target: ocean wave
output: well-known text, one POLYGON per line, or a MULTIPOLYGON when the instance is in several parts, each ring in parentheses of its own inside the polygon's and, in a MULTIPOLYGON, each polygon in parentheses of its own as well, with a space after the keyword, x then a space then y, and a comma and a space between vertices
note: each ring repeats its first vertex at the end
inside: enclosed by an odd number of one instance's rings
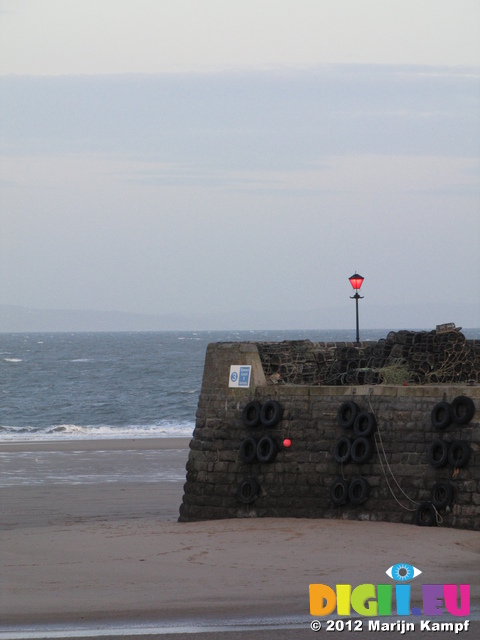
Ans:
POLYGON ((4 358, 5 363, 6 362, 17 363, 24 361, 22 359, 18 358, 4 358))
POLYGON ((67 424, 53 425, 46 427, 28 427, 0 426, 0 441, 22 441, 29 440, 42 441, 88 439, 117 439, 150 438, 192 437, 195 423, 190 421, 179 422, 161 421, 155 424, 119 426, 105 425, 83 425, 67 424))

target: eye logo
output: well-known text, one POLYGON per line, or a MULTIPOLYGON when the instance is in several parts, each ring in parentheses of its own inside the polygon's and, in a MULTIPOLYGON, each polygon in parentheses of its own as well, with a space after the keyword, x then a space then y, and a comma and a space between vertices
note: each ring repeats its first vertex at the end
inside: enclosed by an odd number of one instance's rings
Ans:
POLYGON ((423 572, 416 568, 411 565, 404 563, 399 563, 391 566, 386 572, 389 577, 398 582, 408 582, 419 576, 423 572))

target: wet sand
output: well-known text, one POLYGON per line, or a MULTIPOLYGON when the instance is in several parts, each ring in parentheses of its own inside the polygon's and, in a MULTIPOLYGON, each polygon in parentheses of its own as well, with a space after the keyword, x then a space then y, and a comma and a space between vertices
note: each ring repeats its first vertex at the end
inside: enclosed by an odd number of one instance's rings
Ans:
MULTIPOLYGON (((228 640, 319 637, 310 630, 308 584, 387 583, 386 569, 396 562, 406 562, 421 569, 423 583, 471 583, 471 607, 480 608, 480 537, 478 532, 385 523, 320 520, 274 519, 247 519, 186 523, 176 522, 183 492, 183 480, 128 481, 129 474, 139 471, 128 467, 143 459, 132 455, 140 451, 175 457, 178 468, 183 470, 188 453, 187 439, 153 439, 8 445, 0 445, 0 453, 20 454, 35 475, 35 457, 23 454, 42 450, 54 465, 56 452, 83 451, 94 464, 103 465, 97 451, 118 452, 118 464, 126 463, 122 471, 127 480, 84 484, 45 482, 0 488, 0 639, 7 626, 69 624, 132 625, 157 623, 171 629, 187 625, 189 631, 198 631, 211 620, 217 625, 247 618, 278 623, 306 620, 301 628, 229 630, 228 640)), ((148 633, 148 638, 192 638, 183 630, 175 635, 148 633)), ((418 601, 421 584, 412 583, 412 602, 418 601)), ((196 638, 220 637, 218 632, 197 633, 196 638)), ((349 632, 329 633, 327 637, 349 637, 349 632)), ((468 637, 475 636, 475 621, 468 637)), ((395 632, 380 637, 401 637, 395 632)), ((418 630, 414 637, 423 637, 418 630)))

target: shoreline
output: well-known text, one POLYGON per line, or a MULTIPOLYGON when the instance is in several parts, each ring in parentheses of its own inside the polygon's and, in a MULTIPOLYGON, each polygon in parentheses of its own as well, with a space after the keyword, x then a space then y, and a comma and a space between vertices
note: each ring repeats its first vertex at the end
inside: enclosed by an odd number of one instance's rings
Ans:
POLYGON ((387 616, 361 617, 356 614, 350 617, 343 617, 336 614, 319 620, 309 616, 287 616, 277 615, 259 618, 248 617, 236 618, 188 618, 157 621, 153 620, 96 621, 79 624, 66 622, 57 624, 17 625, 0 626, 0 638, 11 640, 24 640, 25 638, 43 640, 47 637, 64 638, 130 638, 147 637, 151 639, 188 639, 193 635, 198 638, 208 638, 227 633, 230 640, 278 638, 278 632, 282 633, 282 638, 311 638, 311 630, 327 630, 332 638, 343 638, 348 631, 372 632, 382 632, 382 637, 397 638, 414 631, 416 637, 429 637, 433 625, 443 624, 460 627, 454 632, 455 636, 462 631, 475 631, 480 629, 480 610, 476 610, 467 618, 457 618, 448 614, 439 618, 421 615, 412 619, 397 615, 387 616), (310 624, 317 625, 315 629, 310 624))
MULTIPOLYGON (((253 518, 177 523, 185 480, 138 481, 131 479, 87 484, 45 482, 38 485, 0 487, 0 637, 7 628, 25 628, 29 625, 122 625, 127 631, 130 625, 194 625, 194 631, 163 631, 157 637, 188 638, 194 632, 202 638, 202 621, 262 620, 273 619, 310 619, 308 588, 309 583, 340 584, 387 583, 386 570, 396 562, 408 562, 424 572, 412 585, 412 603, 419 602, 421 583, 471 583, 471 609, 480 609, 480 540, 477 531, 366 521, 281 518, 253 518)), ((151 456, 155 466, 166 456, 183 473, 188 452, 189 438, 151 438, 141 439, 46 442, 2 443, 0 451, 27 462, 35 474, 35 455, 22 455, 43 451, 53 463, 71 452, 72 459, 80 456, 102 471, 110 455, 126 477, 151 456)), ((309 628, 272 631, 229 631, 227 638, 286 637, 312 637, 309 628)))
POLYGON ((0 441, 0 452, 71 451, 98 451, 102 450, 117 451, 132 449, 145 451, 146 450, 188 449, 192 436, 174 437, 163 437, 119 438, 75 438, 60 440, 49 439, 41 440, 27 439, 19 441, 0 441))

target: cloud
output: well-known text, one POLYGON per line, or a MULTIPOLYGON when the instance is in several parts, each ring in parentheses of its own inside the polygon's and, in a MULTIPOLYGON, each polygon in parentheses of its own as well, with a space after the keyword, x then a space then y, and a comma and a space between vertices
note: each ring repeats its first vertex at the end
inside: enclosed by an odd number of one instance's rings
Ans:
POLYGON ((2 0, 2 8, 13 8, 0 24, 1 65, 3 73, 64 74, 72 73, 85 74, 140 72, 171 72, 212 69, 293 67, 302 68, 324 63, 439 64, 453 65, 479 63, 479 0, 403 0, 399 2, 372 0, 241 0, 97 0, 66 1, 62 0, 2 0))
POLYGON ((3 303, 40 308, 109 309, 156 314, 183 313, 278 313, 288 308, 300 318, 304 310, 349 304, 350 287, 347 277, 357 269, 365 278, 364 288, 370 310, 381 304, 393 309, 374 322, 396 327, 394 304, 448 304, 462 308, 467 299, 478 307, 479 232, 478 155, 479 78, 476 69, 366 66, 329 66, 301 72, 199 74, 37 78, 29 77, 0 78, 0 131, 3 175, 0 292, 3 303))
POLYGON ((360 66, 331 66, 303 72, 107 76, 103 77, 1 77, 0 89, 4 98, 0 108, 2 153, 59 153, 98 152, 120 154, 136 159, 222 170, 268 169, 275 170, 314 166, 330 155, 365 153, 378 154, 478 156, 480 129, 477 115, 480 109, 479 76, 473 69, 360 66))

